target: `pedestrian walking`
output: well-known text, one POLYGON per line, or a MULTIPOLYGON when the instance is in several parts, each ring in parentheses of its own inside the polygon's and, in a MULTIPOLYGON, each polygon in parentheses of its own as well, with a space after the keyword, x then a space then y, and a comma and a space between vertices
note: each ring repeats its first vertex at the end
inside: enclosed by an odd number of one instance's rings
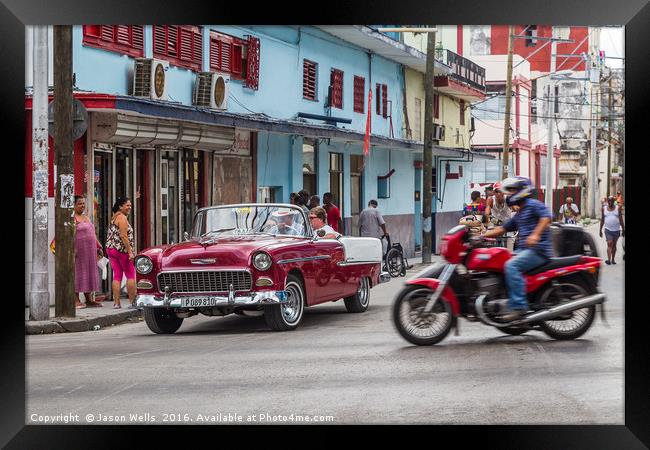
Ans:
POLYGON ((103 257, 103 249, 96 236, 95 229, 93 224, 85 213, 86 205, 85 197, 81 196, 74 196, 75 243, 75 279, 76 307, 80 309, 88 307, 102 307, 102 304, 94 300, 94 294, 99 288, 99 282, 97 260, 103 257), (85 304, 80 302, 79 297, 79 293, 83 293, 85 300, 85 304))
POLYGON ((333 231, 339 232, 339 221, 341 218, 341 214, 339 209, 333 202, 333 197, 332 193, 328 192, 323 195, 323 206, 327 214, 327 224, 331 226, 335 230, 333 231))
POLYGON ((317 195, 312 195, 310 198, 308 206, 310 210, 316 207, 319 207, 320 205, 320 197, 317 195))
POLYGON ((372 198, 368 203, 368 207, 361 211, 359 215, 359 228, 360 236, 365 237, 374 237, 381 240, 382 244, 383 253, 386 253, 387 242, 385 243, 383 239, 384 237, 389 238, 389 234, 386 229, 385 221, 381 213, 378 208, 378 202, 372 198))
POLYGON ((566 224, 576 224, 579 217, 579 209, 577 205, 573 203, 572 197, 567 197, 565 203, 560 207, 559 212, 560 219, 566 224))
POLYGON ((605 264, 615 264, 616 248, 617 242, 620 236, 625 236, 623 217, 619 205, 615 204, 615 197, 611 196, 607 200, 607 204, 602 209, 599 235, 603 238, 603 226, 605 229, 605 236, 607 243, 607 252, 608 258, 605 264))
POLYGON ((114 304, 113 308, 121 308, 120 297, 121 283, 124 275, 126 278, 126 284, 128 297, 131 304, 130 307, 135 307, 135 269, 133 260, 135 256, 134 241, 134 232, 132 227, 128 221, 128 216, 132 208, 131 199, 124 197, 117 199, 113 207, 113 214, 108 231, 106 247, 113 274, 112 288, 114 304))

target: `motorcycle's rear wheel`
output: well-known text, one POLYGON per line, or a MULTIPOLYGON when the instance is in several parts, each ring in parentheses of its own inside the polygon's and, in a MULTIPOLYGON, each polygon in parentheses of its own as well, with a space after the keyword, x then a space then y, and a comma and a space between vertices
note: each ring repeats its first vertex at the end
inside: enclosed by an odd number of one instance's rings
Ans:
MULTIPOLYGON (((540 325, 541 330, 553 339, 562 340, 572 340, 578 338, 588 331, 594 320, 596 307, 593 305, 584 308, 578 309, 559 317, 541 322, 540 325)), ((582 279, 574 279, 567 282, 561 283, 555 286, 550 284, 540 293, 540 297, 545 303, 549 300, 561 298, 567 300, 575 300, 596 293, 596 290, 582 279)))
POLYGON ((418 285, 409 285, 399 293, 393 304, 393 321, 398 331, 403 338, 416 345, 432 345, 438 343, 446 337, 452 327, 453 319, 452 309, 449 303, 439 298, 431 312, 427 314, 423 311, 429 298, 434 293, 431 289, 418 285))

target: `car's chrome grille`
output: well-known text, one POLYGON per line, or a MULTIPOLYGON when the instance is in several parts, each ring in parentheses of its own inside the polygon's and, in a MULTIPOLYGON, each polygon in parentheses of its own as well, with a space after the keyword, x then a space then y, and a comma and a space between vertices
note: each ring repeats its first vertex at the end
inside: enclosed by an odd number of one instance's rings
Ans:
POLYGON ((185 272, 165 272, 158 274, 158 285, 160 292, 164 292, 165 287, 168 286, 171 293, 217 292, 228 292, 231 283, 235 291, 250 291, 252 287, 252 279, 250 273, 246 271, 189 271, 185 272))

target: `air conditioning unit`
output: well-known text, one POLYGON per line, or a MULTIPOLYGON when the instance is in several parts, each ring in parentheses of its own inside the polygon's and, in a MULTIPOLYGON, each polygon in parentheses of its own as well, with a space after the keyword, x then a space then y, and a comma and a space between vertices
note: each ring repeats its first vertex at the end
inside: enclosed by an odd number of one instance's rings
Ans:
POLYGON ((169 63, 166 61, 148 58, 135 58, 133 85, 133 95, 136 97, 150 98, 156 100, 168 100, 166 74, 169 68, 169 63))
POLYGON ((216 72, 199 72, 197 75, 193 98, 193 102, 195 106, 206 107, 217 110, 226 110, 228 105, 230 75, 216 72))
POLYGON ((445 139, 445 126, 436 124, 434 124, 433 135, 432 139, 440 141, 445 139))

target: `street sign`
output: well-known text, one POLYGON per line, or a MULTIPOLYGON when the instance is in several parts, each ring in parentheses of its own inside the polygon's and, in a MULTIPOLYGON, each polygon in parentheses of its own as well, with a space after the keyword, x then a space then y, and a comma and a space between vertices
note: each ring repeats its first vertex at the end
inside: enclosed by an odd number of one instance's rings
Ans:
MULTIPOLYGON (((77 99, 74 99, 73 104, 73 122, 72 139, 73 141, 83 136, 88 126, 88 113, 85 107, 81 101, 77 99)), ((50 136, 54 137, 54 100, 48 104, 48 119, 49 125, 48 130, 50 136)))

